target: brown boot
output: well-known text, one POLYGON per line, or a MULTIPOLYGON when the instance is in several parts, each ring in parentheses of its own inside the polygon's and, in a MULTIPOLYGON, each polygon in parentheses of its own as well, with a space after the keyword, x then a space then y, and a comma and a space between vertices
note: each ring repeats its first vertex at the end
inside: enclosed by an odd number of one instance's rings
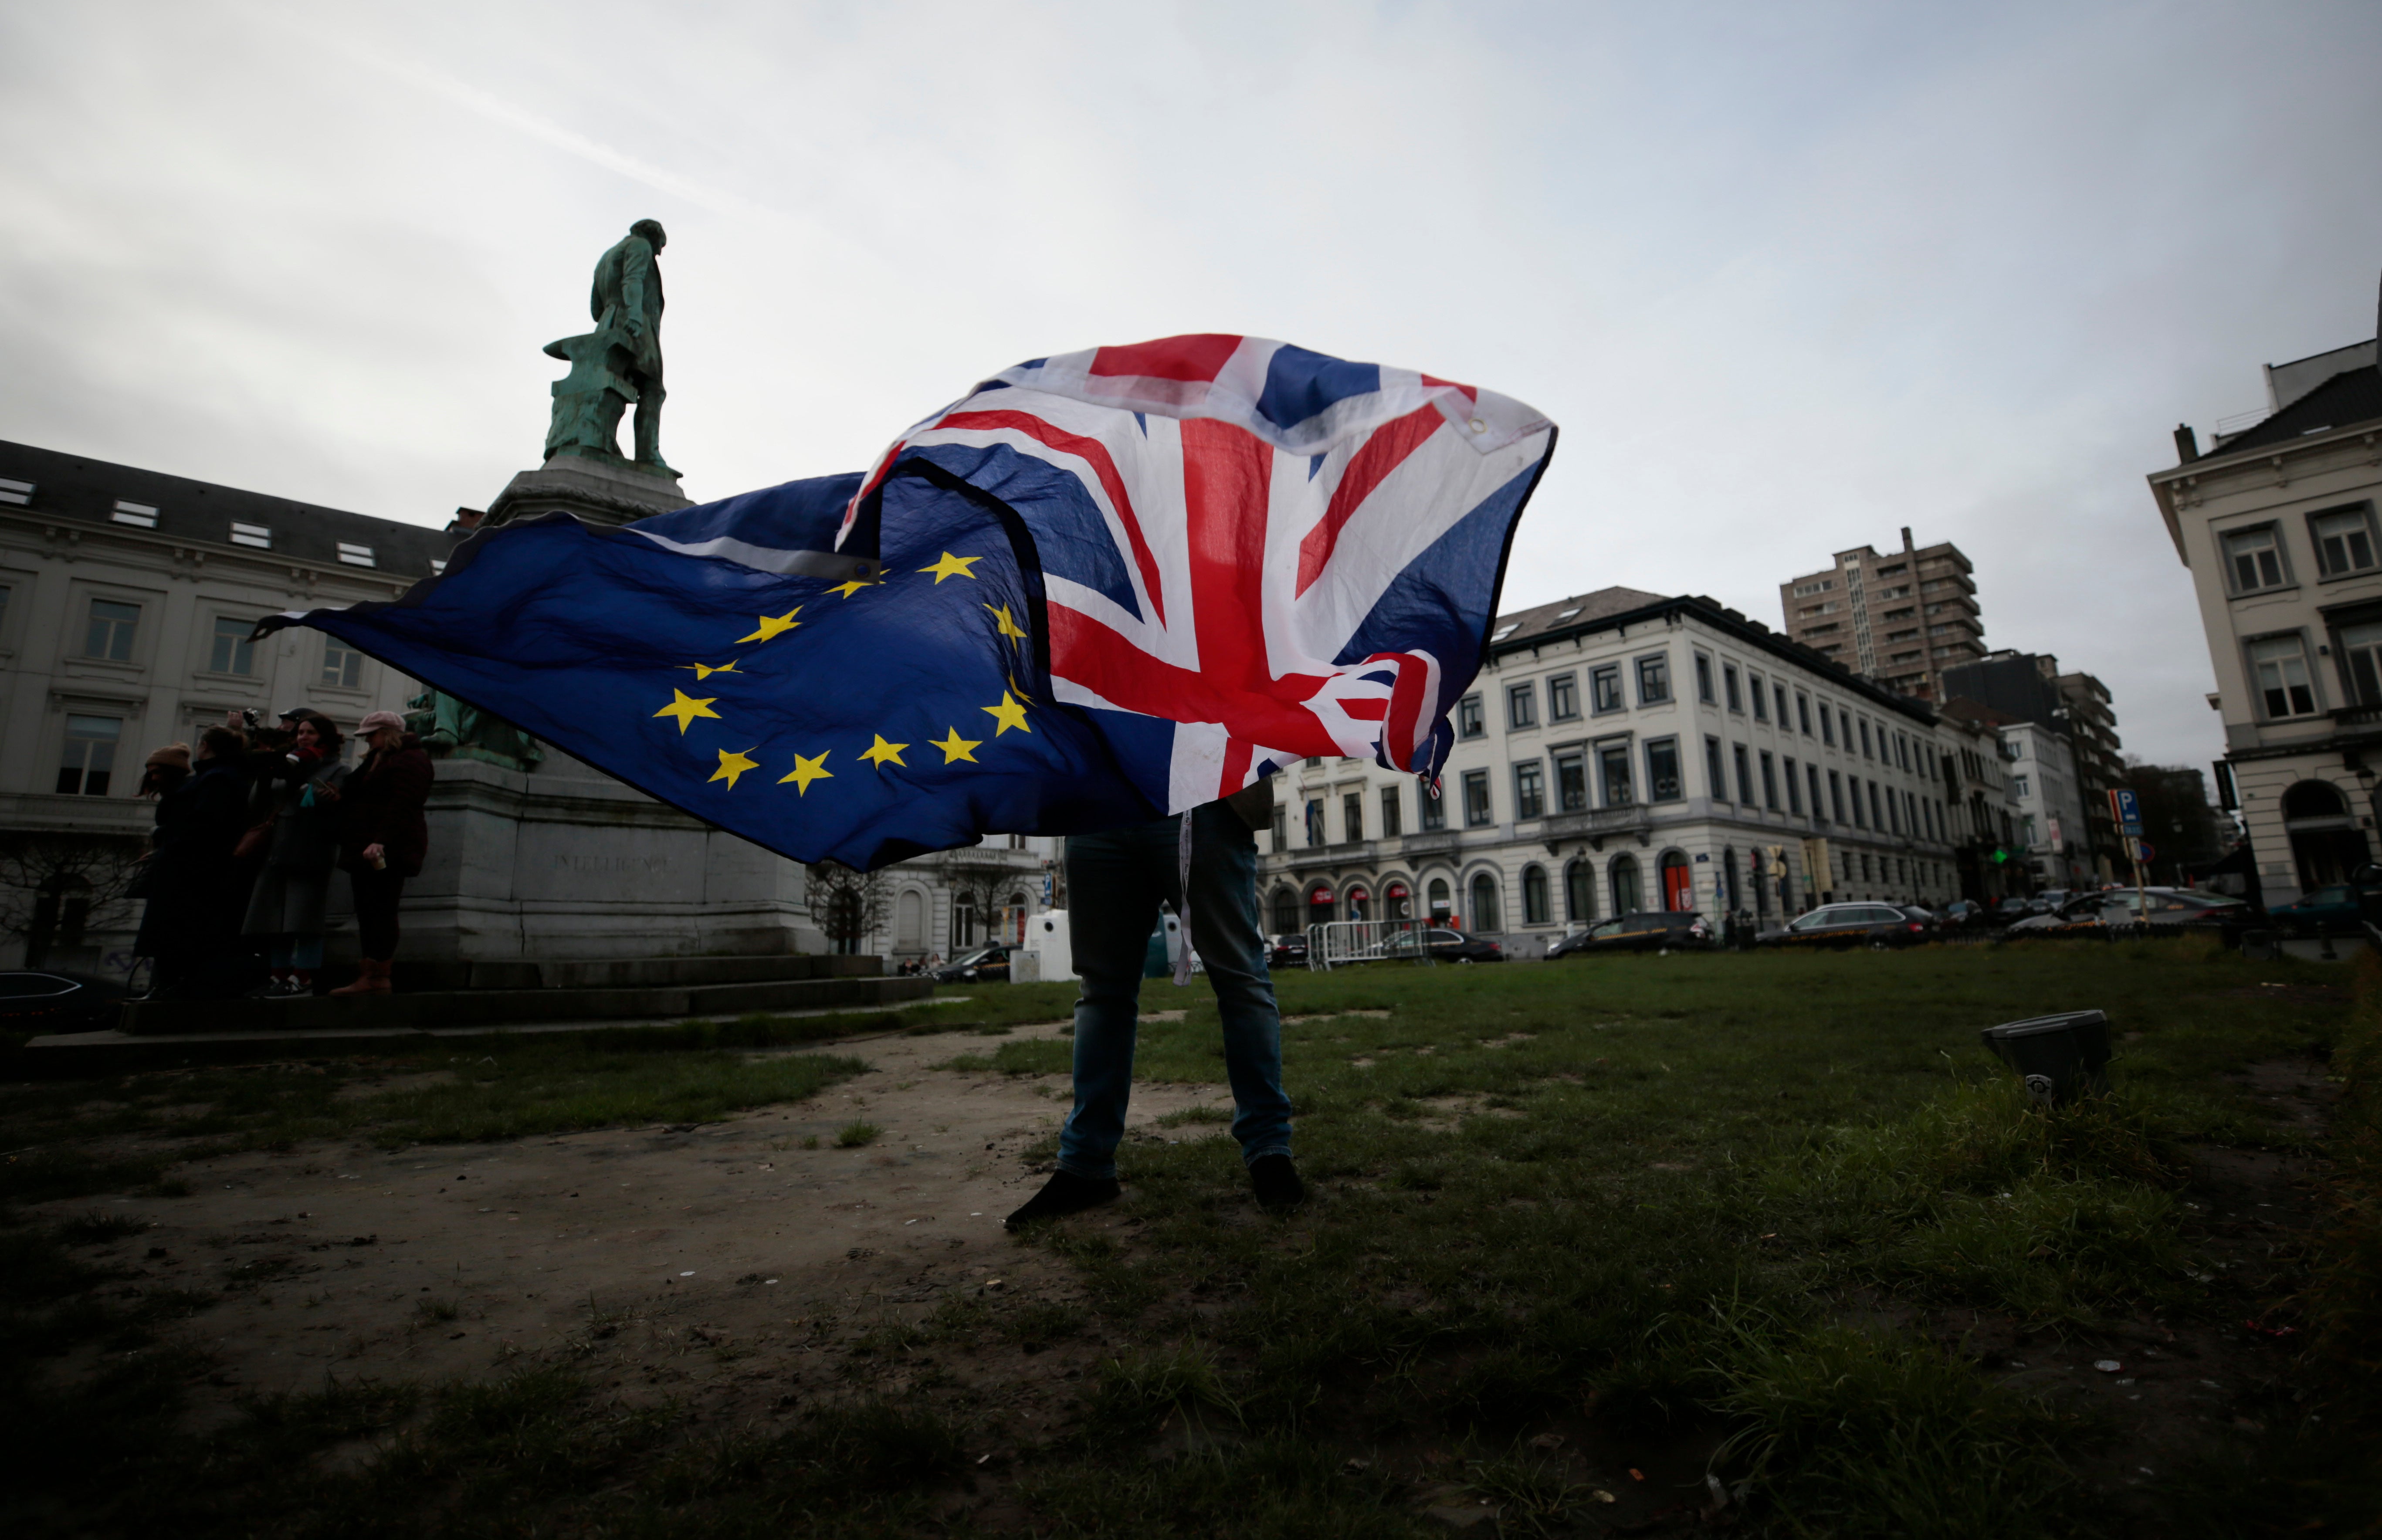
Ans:
POLYGON ((376 994, 386 995, 393 992, 391 978, 393 959, 384 959, 370 964, 372 971, 372 991, 376 994))
POLYGON ((386 965, 366 958, 359 962, 356 979, 349 984, 328 991, 331 996, 358 996, 386 991, 387 987, 385 976, 375 971, 385 969, 386 965))

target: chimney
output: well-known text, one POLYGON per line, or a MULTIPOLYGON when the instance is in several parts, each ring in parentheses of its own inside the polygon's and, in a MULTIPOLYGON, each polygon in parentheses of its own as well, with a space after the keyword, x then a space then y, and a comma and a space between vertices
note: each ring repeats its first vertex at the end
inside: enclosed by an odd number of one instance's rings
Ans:
POLYGON ((485 517, 485 511, 458 507, 446 532, 469 534, 477 531, 485 517))
POLYGON ((2179 423, 2174 431, 2174 441, 2179 456, 2179 463, 2187 464, 2194 461, 2201 456, 2193 428, 2189 423, 2179 423))
POLYGON ((1900 533, 1903 550, 1906 555, 1910 553, 1914 550, 1910 527, 1905 526, 1900 528, 1900 533))

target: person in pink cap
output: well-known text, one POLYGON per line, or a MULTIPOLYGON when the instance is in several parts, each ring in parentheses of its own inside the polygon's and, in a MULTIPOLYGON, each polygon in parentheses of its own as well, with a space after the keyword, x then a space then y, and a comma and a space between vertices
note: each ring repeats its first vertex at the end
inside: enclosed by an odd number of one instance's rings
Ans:
POLYGON ((390 992, 390 970, 399 940, 398 913, 404 879, 419 874, 428 846, 424 809, 434 776, 432 762, 399 715, 383 709, 364 715, 357 730, 370 750, 342 788, 340 862, 350 876, 362 955, 355 981, 329 993, 344 996, 390 992))

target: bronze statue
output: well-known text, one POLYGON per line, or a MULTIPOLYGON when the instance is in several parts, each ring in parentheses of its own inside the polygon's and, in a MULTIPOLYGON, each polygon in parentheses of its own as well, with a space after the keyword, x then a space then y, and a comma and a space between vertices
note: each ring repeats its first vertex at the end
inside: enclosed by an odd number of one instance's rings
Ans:
POLYGON ((665 301, 657 258, 668 238, 658 221, 644 218, 597 261, 590 297, 594 332, 548 344, 543 351, 572 365, 569 375, 553 385, 554 406, 546 447, 547 458, 563 453, 620 460, 616 430, 622 411, 633 402, 633 464, 656 474, 677 477, 658 450, 658 421, 666 394, 658 331, 665 301))
POLYGON ((477 760, 519 771, 533 771, 545 758, 545 751, 534 737, 506 721, 437 690, 427 690, 407 702, 406 728, 419 737, 423 747, 435 756, 477 760))

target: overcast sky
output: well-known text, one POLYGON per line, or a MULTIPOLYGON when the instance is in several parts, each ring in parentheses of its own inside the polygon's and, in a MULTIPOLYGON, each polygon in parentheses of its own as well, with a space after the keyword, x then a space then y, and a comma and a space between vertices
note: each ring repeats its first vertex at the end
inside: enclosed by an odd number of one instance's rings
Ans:
POLYGON ((554 338, 582 331, 593 260, 641 215, 669 226, 665 451, 698 499, 864 465, 897 431, 998 367, 1047 353, 1190 331, 1244 332, 1478 383, 1537 405, 1565 431, 1510 567, 1508 608, 1613 584, 1710 594, 1778 626, 1777 583, 1857 544, 1952 539, 1974 560, 1990 646, 2051 652, 2110 684, 2129 752, 2203 765, 2223 748, 2192 593, 2142 478, 2174 460, 2169 431, 2263 406, 2259 367, 2374 336, 2382 240, 2382 6, 2359 4, 2159 5, 41 5, 17 0, 0 20, 0 436, 422 524, 486 503, 542 446, 554 338))

